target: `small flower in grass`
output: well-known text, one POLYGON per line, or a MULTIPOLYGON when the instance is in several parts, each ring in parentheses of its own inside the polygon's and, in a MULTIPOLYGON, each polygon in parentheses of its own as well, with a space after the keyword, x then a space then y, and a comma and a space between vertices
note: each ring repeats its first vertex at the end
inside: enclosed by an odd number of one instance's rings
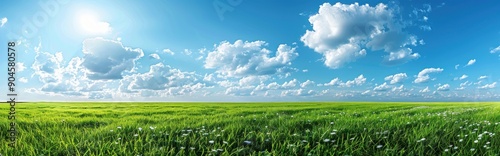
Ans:
POLYGON ((333 123, 335 122, 330 122, 331 125, 335 124, 333 123))
POLYGON ((223 141, 223 144, 228 144, 228 142, 227 141, 223 141))
POLYGON ((194 147, 190 147, 190 150, 195 150, 195 148, 194 147))
POLYGON ((139 134, 134 134, 134 137, 137 137, 138 135, 139 134))
POLYGON ((110 130, 110 132, 113 132, 113 130, 110 130))
POLYGON ((450 150, 448 149, 444 149, 444 152, 448 152, 450 150))
POLYGON ((203 133, 204 136, 207 136, 209 134, 207 133, 203 133))
POLYGON ((475 140, 474 143, 478 143, 478 140, 475 140))
POLYGON ((336 132, 332 132, 329 134, 333 135, 336 135, 336 132))
POLYGON ((118 144, 118 142, 113 142, 116 144, 118 144))
POLYGON ((150 126, 150 129, 152 130, 156 129, 154 127, 150 126))
POLYGON ((140 131, 142 131, 142 128, 140 127, 137 129, 140 131))
POLYGON ((123 127, 119 126, 116 128, 120 129, 123 127))
POLYGON ((251 143, 251 141, 244 141, 243 143, 247 145, 250 145, 251 143))
POLYGON ((221 152, 225 151, 222 149, 217 149, 217 151, 221 152))
POLYGON ((456 146, 452 149, 457 150, 459 148, 456 146))
POLYGON ((215 142, 212 140, 210 140, 209 143, 212 144, 215 142))
POLYGON ((490 142, 486 142, 487 145, 491 143, 490 142))
POLYGON ((306 140, 302 140, 302 143, 307 143, 307 141, 306 140))
POLYGON ((459 139, 459 142, 463 142, 463 139, 459 139))
POLYGON ((384 146, 382 145, 377 145, 377 148, 382 148, 384 146))
POLYGON ((323 142, 330 142, 330 139, 324 139, 323 142))
POLYGON ((475 151, 475 148, 471 148, 470 151, 475 151))
POLYGON ((185 147, 180 147, 180 149, 185 149, 185 147))

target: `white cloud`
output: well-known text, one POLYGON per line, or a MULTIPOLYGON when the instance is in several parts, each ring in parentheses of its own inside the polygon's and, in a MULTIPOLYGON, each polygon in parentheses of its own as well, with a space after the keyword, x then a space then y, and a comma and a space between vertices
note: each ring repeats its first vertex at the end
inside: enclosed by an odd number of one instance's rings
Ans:
POLYGON ((449 84, 445 84, 440 86, 437 88, 437 91, 448 91, 450 87, 450 85, 449 84))
POLYGON ((418 91, 421 93, 425 93, 430 92, 430 91, 429 87, 427 87, 421 90, 418 91))
POLYGON ((33 75, 32 73, 32 77, 34 76, 38 76, 40 81, 43 83, 47 83, 58 82, 62 80, 64 71, 61 64, 62 64, 61 60, 57 58, 57 55, 46 52, 44 52, 40 51, 41 47, 41 43, 39 43, 39 46, 35 47, 35 56, 34 61, 31 67, 34 71, 33 75))
POLYGON ((139 90, 143 89, 150 90, 169 90, 174 88, 179 89, 188 89, 192 88, 199 83, 203 85, 202 81, 202 76, 198 75, 193 72, 183 72, 178 69, 176 69, 162 63, 160 63, 150 66, 150 70, 146 73, 140 74, 135 74, 128 76, 130 83, 126 87, 130 90, 139 90))
POLYGON ((309 71, 307 69, 303 69, 305 70, 303 70, 301 71, 305 73, 309 71))
POLYGON ((328 83, 323 84, 323 86, 333 86, 342 84, 342 82, 339 78, 335 78, 333 79, 328 83))
POLYGON ((385 77, 386 82, 387 81, 390 81, 390 84, 403 83, 404 81, 407 77, 406 73, 399 73, 397 74, 392 75, 385 77))
POLYGON ((163 49, 163 52, 171 55, 174 55, 175 53, 169 49, 163 49))
POLYGON ((294 79, 288 82, 285 82, 281 87, 286 89, 295 87, 296 85, 297 87, 298 81, 297 79, 294 79))
POLYGON ((386 84, 388 83, 384 82, 383 84, 376 86, 372 89, 375 91, 386 91, 391 88, 390 87, 390 86, 386 84))
POLYGON ((121 42, 111 40, 107 40, 102 38, 95 38, 91 39, 86 39, 83 43, 83 47, 84 59, 82 64, 87 70, 87 77, 92 80, 107 79, 122 79, 122 72, 128 71, 132 71, 135 66, 135 62, 144 55, 143 51, 140 49, 133 49, 129 47, 124 47, 121 42))
POLYGON ((16 70, 17 72, 21 72, 25 70, 26 68, 23 62, 16 62, 16 70))
POLYGON ((488 78, 488 76, 482 75, 484 76, 480 76, 478 79, 478 80, 482 80, 488 78))
POLYGON ((490 53, 495 53, 500 52, 500 46, 499 46, 495 48, 490 51, 490 53))
POLYGON ((29 80, 25 77, 22 77, 18 80, 23 83, 27 83, 28 81, 29 80))
POLYGON ((401 21, 395 18, 397 10, 390 9, 384 4, 379 4, 375 6, 363 5, 356 3, 350 5, 338 3, 332 5, 326 2, 320 6, 318 13, 309 18, 309 22, 311 23, 313 30, 307 30, 305 34, 301 37, 301 41, 318 53, 322 54, 324 58, 324 64, 328 67, 335 69, 339 68, 346 64, 366 55, 366 50, 361 47, 371 48, 371 50, 383 50, 389 53, 385 58, 384 63, 391 64, 400 64, 419 58, 420 54, 412 52, 412 49, 405 47, 409 45, 417 46, 417 37, 402 31, 404 27, 401 21))
POLYGON ((421 28, 421 29, 425 31, 430 31, 433 29, 428 25, 423 25, 419 27, 421 28))
POLYGON ((260 84, 269 79, 269 77, 267 76, 255 76, 251 75, 253 76, 247 76, 239 80, 239 85, 242 86, 252 86, 258 84, 260 84))
POLYGON ((348 80, 348 81, 344 83, 343 81, 338 78, 335 78, 330 81, 330 82, 322 84, 318 84, 318 86, 333 86, 348 87, 355 86, 353 85, 359 86, 365 83, 366 81, 366 79, 362 74, 352 80, 348 80))
POLYGON ((235 87, 230 87, 226 89, 225 93, 226 95, 243 96, 248 96, 257 94, 253 91, 254 89, 254 87, 252 86, 233 86, 235 87))
POLYGON ((3 27, 8 21, 9 20, 5 17, 3 17, 0 21, 0 27, 3 27))
POLYGON ((469 85, 472 83, 468 81, 465 82, 461 83, 460 82, 460 87, 464 87, 469 85))
POLYGON ((429 74, 434 73, 440 73, 444 70, 441 68, 426 68, 424 69, 420 72, 418 73, 417 77, 414 81, 414 83, 422 83, 426 82, 430 80, 430 78, 429 74))
POLYGON ((464 75, 466 74, 462 75, 461 77, 455 77, 454 80, 462 80, 468 78, 468 75, 464 75))
POLYGON ((456 66, 455 64, 455 69, 459 69, 458 68, 460 65, 458 63, 456 66))
POLYGON ((483 89, 492 89, 496 87, 496 83, 498 82, 494 82, 490 84, 487 84, 483 86, 478 87, 478 88, 483 89))
POLYGON ((474 64, 476 61, 475 59, 472 59, 468 61, 468 63, 463 67, 466 67, 474 64))
POLYGON ((425 43, 423 39, 422 38, 419 42, 420 45, 425 45, 425 43))
POLYGON ((342 86, 346 87, 350 87, 355 85, 359 86, 365 83, 366 82, 366 78, 362 75, 359 75, 359 76, 354 79, 355 80, 350 80, 345 83, 339 84, 342 86))
POLYGON ((235 77, 241 77, 249 75, 268 75, 288 73, 291 68, 287 68, 298 55, 295 49, 284 44, 279 45, 274 57, 271 57, 271 52, 263 47, 268 44, 263 41, 257 41, 251 42, 238 40, 232 44, 226 41, 225 41, 216 46, 214 51, 208 53, 206 58, 204 67, 210 69, 216 69, 216 72, 224 76, 235 77))
POLYGON ((191 55, 192 53, 192 51, 188 49, 184 49, 183 53, 186 55, 191 55))
POLYGON ((428 21, 428 17, 427 16, 423 16, 423 19, 426 23, 428 21))
POLYGON ((304 88, 309 86, 313 86, 315 83, 315 82, 310 80, 307 80, 300 85, 303 89, 304 88))
POLYGON ((371 92, 371 90, 367 90, 363 92, 360 94, 365 95, 371 92))
POLYGON ((400 85, 399 87, 394 87, 392 88, 392 92, 399 92, 404 91, 404 85, 400 85))
POLYGON ((312 90, 306 90, 301 88, 301 89, 292 90, 288 90, 282 91, 281 96, 310 96, 315 95, 316 91, 312 90))
POLYGON ((159 60, 160 58, 160 56, 158 54, 154 53, 149 55, 150 57, 151 58, 159 60))

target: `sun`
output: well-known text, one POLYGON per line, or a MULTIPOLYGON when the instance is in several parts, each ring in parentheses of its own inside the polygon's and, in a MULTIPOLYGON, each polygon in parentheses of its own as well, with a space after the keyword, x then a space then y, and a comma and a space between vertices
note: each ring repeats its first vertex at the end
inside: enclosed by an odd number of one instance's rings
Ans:
POLYGON ((95 14, 88 12, 81 12, 83 13, 79 13, 77 18, 78 22, 78 24, 83 32, 87 34, 105 34, 111 32, 112 29, 111 28, 109 23, 98 20, 100 19, 95 14))

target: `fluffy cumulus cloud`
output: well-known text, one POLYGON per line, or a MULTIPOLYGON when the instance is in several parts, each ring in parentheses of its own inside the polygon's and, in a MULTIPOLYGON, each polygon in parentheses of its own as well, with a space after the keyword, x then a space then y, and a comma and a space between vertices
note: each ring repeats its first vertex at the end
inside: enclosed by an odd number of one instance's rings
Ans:
POLYGON ((62 53, 58 52, 58 53, 53 54, 46 52, 41 51, 41 44, 40 42, 39 46, 35 47, 35 56, 34 61, 31 67, 34 71, 34 72, 31 77, 37 76, 42 83, 46 83, 57 82, 61 80, 63 75, 64 70, 63 69, 61 64, 62 62, 62 53))
POLYGON ((301 83, 296 79, 292 79, 292 80, 284 82, 281 84, 280 84, 276 82, 272 82, 268 84, 267 85, 262 82, 254 88, 254 91, 259 91, 276 90, 280 90, 291 89, 295 88, 300 85, 303 88, 314 84, 314 82, 309 80, 305 82, 301 83))
POLYGON ((365 83, 366 82, 366 78, 362 75, 357 76, 359 77, 354 78, 354 80, 350 80, 345 83, 339 85, 343 86, 348 87, 354 86, 356 86, 354 85, 359 86, 365 83))
POLYGON ((251 42, 238 40, 232 43, 225 41, 216 46, 214 51, 209 52, 207 58, 206 56, 204 67, 210 69, 215 69, 217 73, 223 76, 234 77, 242 77, 252 75, 269 75, 286 73, 292 70, 289 66, 291 63, 298 55, 294 48, 284 44, 279 45, 276 52, 271 52, 270 50, 266 49, 267 43, 263 41, 257 41, 251 42))
POLYGON ((83 59, 77 57, 70 59, 67 64, 63 64, 63 56, 61 52, 57 52, 53 54, 48 52, 41 51, 41 42, 40 45, 34 48, 36 53, 34 61, 31 67, 34 71, 31 77, 38 77, 38 81, 42 82, 42 87, 38 88, 31 88, 27 90, 30 92, 34 92, 43 94, 54 95, 77 96, 87 96, 89 91, 102 90, 101 86, 102 87, 106 85, 102 83, 97 85, 96 84, 100 82, 90 82, 84 75, 81 64, 82 66, 83 59), (96 85, 94 88, 89 88, 89 85, 96 85))
POLYGON ((387 81, 390 81, 390 84, 403 83, 404 81, 407 77, 406 73, 399 73, 397 74, 392 75, 385 77, 386 82, 387 81))
POLYGON ((375 91, 386 91, 391 88, 385 81, 383 84, 376 86, 372 89, 375 91))
POLYGON ((427 82, 431 79, 429 75, 429 74, 434 73, 440 73, 445 69, 439 68, 426 68, 424 69, 420 72, 418 74, 416 78, 413 82, 416 83, 422 83, 427 82))
POLYGON ((134 74, 125 77, 121 84, 120 89, 125 92, 132 92, 142 90, 152 90, 163 91, 169 95, 180 95, 192 92, 202 88, 206 87, 206 85, 203 81, 203 76, 195 74, 194 72, 184 72, 177 69, 171 67, 162 63, 159 63, 154 65, 150 66, 150 70, 146 73, 134 74))
POLYGON ((460 77, 455 77, 454 80, 463 80, 469 77, 468 76, 468 75, 465 74, 460 77))
POLYGON ((496 87, 497 82, 492 82, 494 83, 484 85, 477 88, 484 89, 492 89, 496 87))
POLYGON ((7 23, 8 19, 6 17, 2 17, 4 18, 1 18, 0 23, 0 27, 2 27, 7 23))
POLYGON ((366 79, 362 74, 352 80, 347 80, 349 81, 344 82, 338 78, 335 78, 330 81, 330 82, 322 84, 318 84, 318 86, 335 86, 346 87, 359 86, 363 85, 366 81, 366 79))
POLYGON ((472 59, 468 61, 468 63, 463 67, 466 67, 474 64, 476 61, 475 59, 472 59))
POLYGON ((109 40, 101 38, 93 38, 91 39, 86 39, 83 43, 83 47, 84 59, 82 64, 85 68, 87 73, 87 77, 92 80, 111 79, 123 79, 122 73, 128 71, 132 71, 135 66, 135 61, 144 56, 143 50, 139 49, 135 49, 128 47, 124 47, 121 42, 117 41, 109 40))
POLYGON ((371 48, 371 50, 384 50, 390 54, 385 56, 384 63, 389 64, 401 64, 420 57, 419 53, 415 53, 408 46, 417 46, 417 37, 403 31, 404 26, 400 20, 396 17, 397 11, 382 3, 375 6, 371 6, 367 4, 363 5, 356 3, 350 5, 339 3, 332 5, 328 3, 324 3, 319 9, 318 13, 308 18, 313 30, 307 30, 305 34, 301 37, 301 41, 307 46, 313 49, 324 56, 324 64, 329 67, 334 69, 342 67, 346 63, 355 61, 357 59, 366 55, 366 48, 371 48))
POLYGON ((448 84, 443 84, 445 85, 441 85, 436 89, 439 91, 449 91, 450 85, 448 84))
POLYGON ((310 80, 306 80, 305 82, 301 83, 300 87, 301 86, 303 88, 310 86, 312 86, 316 83, 315 82, 310 80))
POLYGON ((312 90, 308 90, 304 89, 300 88, 302 89, 290 90, 288 90, 282 91, 281 96, 311 96, 316 94, 316 91, 312 90))

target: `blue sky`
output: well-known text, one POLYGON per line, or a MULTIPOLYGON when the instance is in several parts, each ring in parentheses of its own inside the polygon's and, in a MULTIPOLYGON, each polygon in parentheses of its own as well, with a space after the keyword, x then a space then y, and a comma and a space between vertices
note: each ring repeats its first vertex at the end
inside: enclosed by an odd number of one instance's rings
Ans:
MULTIPOLYGON (((16 89, 21 101, 496 101, 500 99, 499 81, 500 77, 500 24, 498 12, 500 1, 483 1, 479 3, 472 1, 310 1, 219 0, 199 1, 190 0, 154 1, 72 1, 42 0, 37 3, 29 1, 4 2, 0 9, 0 43, 16 41, 17 57, 16 89)), ((0 81, 7 82, 7 71, 3 71, 0 81)), ((0 59, 0 65, 7 67, 7 59, 0 59)), ((8 91, 6 86, 1 92, 4 96, 8 91)), ((1 44, 0 49, 7 49, 6 44, 1 44)))

